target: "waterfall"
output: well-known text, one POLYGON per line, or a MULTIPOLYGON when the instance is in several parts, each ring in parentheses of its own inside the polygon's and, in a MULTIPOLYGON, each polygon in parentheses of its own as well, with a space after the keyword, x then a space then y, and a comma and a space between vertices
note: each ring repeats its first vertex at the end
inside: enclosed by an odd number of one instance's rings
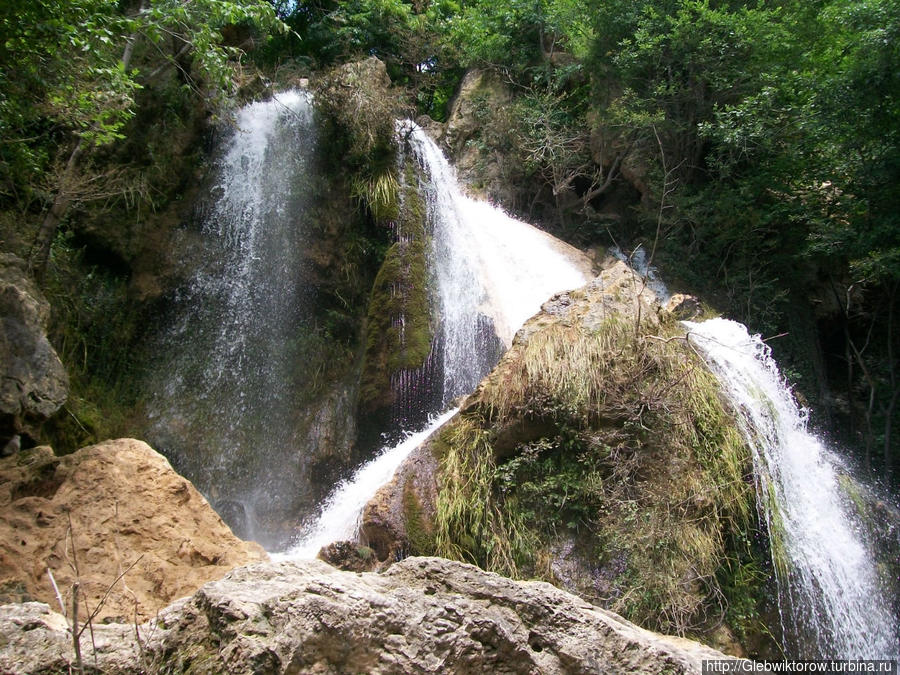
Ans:
MULTIPOLYGON (((429 264, 435 292, 435 310, 440 328, 436 340, 444 366, 431 370, 443 373, 443 407, 459 395, 468 394, 499 360, 498 339, 501 347, 510 345, 515 332, 555 293, 580 287, 592 278, 590 262, 581 252, 528 224, 511 218, 503 210, 464 195, 448 162, 436 144, 414 122, 398 122, 398 135, 408 144, 425 177, 419 188, 424 192, 431 244, 429 264)), ((453 414, 453 410, 440 416, 420 433, 409 436, 396 446, 388 447, 332 492, 317 520, 309 525, 297 543, 280 557, 313 557, 322 545, 355 536, 360 512, 381 485, 388 481, 407 455, 453 414)))
POLYGON ((181 252, 194 275, 175 296, 169 318, 154 346, 155 358, 149 378, 148 439, 171 459, 175 468, 193 481, 239 536, 271 543, 278 523, 293 512, 305 469, 298 453, 294 403, 297 338, 308 312, 302 265, 306 236, 303 217, 311 197, 309 184, 316 142, 310 97, 302 91, 287 91, 268 101, 249 104, 238 111, 229 137, 211 169, 212 181, 192 228, 183 230, 181 252))
POLYGON ((454 408, 436 417, 421 431, 407 434, 401 442, 393 446, 383 448, 376 457, 359 467, 350 478, 338 484, 323 504, 320 515, 299 538, 299 542, 283 553, 272 554, 274 559, 314 558, 322 547, 336 541, 352 539, 357 536, 362 510, 380 487, 389 482, 404 459, 459 410, 454 408))
POLYGON ((789 645, 799 658, 898 658, 897 622, 886 603, 865 537, 838 482, 838 460, 807 427, 807 412, 798 407, 764 342, 757 336, 751 337, 743 325, 722 318, 698 323, 686 322, 690 342, 700 349, 739 416, 737 420, 752 451, 760 513, 769 527, 779 591, 779 605, 786 638, 796 644, 789 645))
POLYGON ((494 334, 507 348, 519 326, 540 310, 540 305, 555 293, 583 286, 593 275, 590 264, 581 252, 528 224, 510 217, 500 209, 465 195, 458 184, 455 172, 435 142, 416 123, 405 121, 398 124, 398 131, 427 177, 423 186, 432 241, 430 259, 437 298, 437 313, 440 318, 444 380, 444 404, 460 395, 469 393, 496 363, 499 354, 490 348, 494 334))

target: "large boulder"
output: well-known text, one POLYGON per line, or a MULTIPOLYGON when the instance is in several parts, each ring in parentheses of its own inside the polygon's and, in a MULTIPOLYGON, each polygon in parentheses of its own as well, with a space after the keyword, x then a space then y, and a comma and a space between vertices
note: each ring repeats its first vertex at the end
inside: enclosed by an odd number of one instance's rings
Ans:
MULTIPOLYGON (((700 673, 703 660, 727 658, 719 652, 690 641, 651 633, 546 583, 516 582, 465 564, 434 558, 408 558, 381 574, 341 572, 320 561, 269 563, 240 568, 160 613, 156 619, 140 626, 117 624, 95 626, 93 638, 82 638, 83 661, 107 673, 168 672, 215 673, 547 673, 700 673)), ((0 606, 0 671, 22 673, 65 672, 74 658, 64 619, 40 603, 0 606)))
POLYGON ((0 461, 0 601, 40 600, 59 608, 48 569, 52 574, 68 607, 71 587, 77 579, 91 612, 110 591, 96 619, 117 617, 143 621, 174 600, 189 594, 210 580, 217 579, 236 566, 268 558, 258 545, 237 539, 191 483, 174 472, 166 459, 140 440, 122 439, 91 446, 64 457, 55 456, 49 446, 36 447, 0 461))
POLYGON ((25 262, 11 254, 0 253, 0 447, 17 433, 37 437, 37 427, 62 406, 68 396, 68 380, 64 367, 45 335, 50 314, 50 305, 28 275, 25 262))
POLYGON ((656 631, 700 636, 732 654, 744 653, 735 635, 755 654, 772 645, 755 640, 766 632, 756 613, 767 592, 760 580, 737 587, 729 578, 766 563, 765 543, 748 553, 740 544, 754 527, 755 502, 748 449, 712 375, 691 348, 675 315, 661 307, 648 282, 622 262, 615 262, 584 288, 554 295, 518 332, 497 366, 462 404, 459 413, 417 450, 365 508, 362 529, 364 540, 385 562, 407 553, 442 556, 469 561, 508 576, 545 579, 656 631), (729 606, 751 607, 745 614, 723 610, 722 596, 729 606))
MULTIPOLYGON (((590 332, 611 318, 657 327, 659 307, 658 299, 641 277, 623 262, 615 262, 584 288, 556 294, 543 305, 541 312, 533 317, 517 332, 511 348, 503 357, 495 370, 462 405, 462 411, 476 409, 482 402, 485 385, 502 380, 507 372, 518 367, 523 353, 533 336, 553 326, 567 325, 590 332)), ((437 438, 433 436, 408 456, 389 483, 381 487, 364 509, 361 530, 364 542, 374 549, 380 560, 387 561, 401 552, 423 553, 429 549, 417 544, 432 531, 440 483, 437 438)), ((521 416, 497 431, 493 446, 502 454, 507 455, 518 445, 551 433, 553 426, 539 416, 521 416)))

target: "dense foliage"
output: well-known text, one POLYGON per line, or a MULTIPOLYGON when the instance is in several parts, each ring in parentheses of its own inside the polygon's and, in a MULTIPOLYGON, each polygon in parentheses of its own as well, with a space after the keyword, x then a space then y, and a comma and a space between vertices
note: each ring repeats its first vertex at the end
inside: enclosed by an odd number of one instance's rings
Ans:
POLYGON ((395 82, 407 85, 419 109, 441 120, 454 87, 466 68, 492 69, 516 96, 507 111, 487 111, 483 142, 506 154, 513 169, 505 177, 530 196, 512 205, 582 244, 645 244, 670 278, 706 294, 726 312, 767 334, 789 334, 774 346, 806 395, 847 431, 845 439, 860 445, 865 464, 889 475, 898 440, 892 430, 900 389, 895 315, 900 278, 900 144, 900 4, 893 0, 760 0, 546 0, 448 1, 354 0, 350 2, 281 3, 280 12, 301 38, 267 57, 300 59, 312 67, 373 53, 386 62, 395 82), (628 164, 641 185, 640 200, 610 216, 609 203, 628 164))
POLYGON ((14 0, 0 10, 0 196, 24 208, 43 207, 44 215, 30 255, 36 276, 42 276, 51 251, 52 240, 71 205, 145 192, 138 174, 124 167, 93 164, 97 149, 125 139, 126 126, 136 113, 136 92, 155 85, 172 70, 177 72, 186 96, 199 96, 214 105, 232 90, 234 61, 242 54, 239 46, 226 44, 222 31, 242 24, 266 30, 281 27, 271 6, 261 0, 136 1, 96 0, 19 2, 14 0))
MULTIPOLYGON (((182 110, 187 99, 214 110, 216 100, 232 91, 245 49, 272 76, 284 70, 308 74, 366 56, 378 56, 418 110, 441 120, 465 70, 489 69, 514 95, 506 110, 485 110, 483 142, 508 158, 506 178, 524 197, 513 205, 581 245, 618 243, 631 248, 642 242, 671 280, 702 292, 727 313, 768 334, 790 334, 774 344, 805 394, 860 447, 863 462, 886 475, 895 463, 899 389, 896 320, 900 267, 900 7, 897 0, 449 0, 270 0, 38 0, 9 0, 0 9, 0 196, 6 246, 30 249, 38 276, 51 253, 53 239, 71 206, 120 198, 130 205, 153 201, 144 169, 160 162, 144 151, 143 168, 108 157, 140 134, 141 92, 168 90, 166 110, 182 110), (625 183, 638 187, 629 200, 621 197, 625 183)), ((144 107, 161 106, 156 93, 144 107)))

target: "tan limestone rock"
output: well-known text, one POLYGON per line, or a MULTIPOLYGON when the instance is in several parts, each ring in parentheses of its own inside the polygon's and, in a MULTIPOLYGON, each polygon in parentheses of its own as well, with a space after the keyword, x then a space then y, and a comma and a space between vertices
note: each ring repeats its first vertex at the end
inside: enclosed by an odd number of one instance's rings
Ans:
POLYGON ((59 608, 47 571, 51 570, 67 605, 76 569, 91 611, 112 585, 112 590, 97 618, 119 617, 127 621, 144 620, 175 599, 189 594, 210 580, 219 578, 235 566, 268 559, 259 545, 236 538, 191 483, 174 472, 166 459, 140 440, 120 439, 84 448, 71 455, 56 457, 48 446, 34 448, 0 461, 0 601, 36 599, 59 608), (128 569, 123 578, 114 584, 117 576, 128 569))

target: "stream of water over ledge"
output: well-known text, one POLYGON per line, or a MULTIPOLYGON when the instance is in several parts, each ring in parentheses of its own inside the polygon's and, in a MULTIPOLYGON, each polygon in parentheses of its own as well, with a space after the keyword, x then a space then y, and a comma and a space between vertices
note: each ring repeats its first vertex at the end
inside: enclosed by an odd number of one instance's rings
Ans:
POLYGON ((759 508, 769 530, 779 590, 779 605, 788 652, 793 658, 864 659, 898 658, 898 621, 888 608, 887 593, 878 576, 872 544, 839 481, 839 461, 807 427, 807 412, 799 407, 781 375, 767 345, 757 336, 750 336, 744 325, 721 318, 698 323, 685 322, 691 342, 699 347, 737 413, 737 421, 752 452, 759 508))
POLYGON ((207 196, 201 201, 193 224, 183 234, 182 254, 195 269, 189 281, 177 291, 168 320, 157 338, 148 405, 148 440, 170 458, 177 470, 192 480, 239 536, 270 544, 275 540, 271 524, 296 511, 296 498, 302 491, 306 469, 303 454, 295 451, 302 435, 296 427, 293 400, 297 364, 293 351, 298 329, 309 310, 303 275, 301 251, 307 240, 304 215, 311 198, 308 187, 316 140, 309 95, 301 91, 286 91, 269 100, 242 107, 214 160, 207 196))

